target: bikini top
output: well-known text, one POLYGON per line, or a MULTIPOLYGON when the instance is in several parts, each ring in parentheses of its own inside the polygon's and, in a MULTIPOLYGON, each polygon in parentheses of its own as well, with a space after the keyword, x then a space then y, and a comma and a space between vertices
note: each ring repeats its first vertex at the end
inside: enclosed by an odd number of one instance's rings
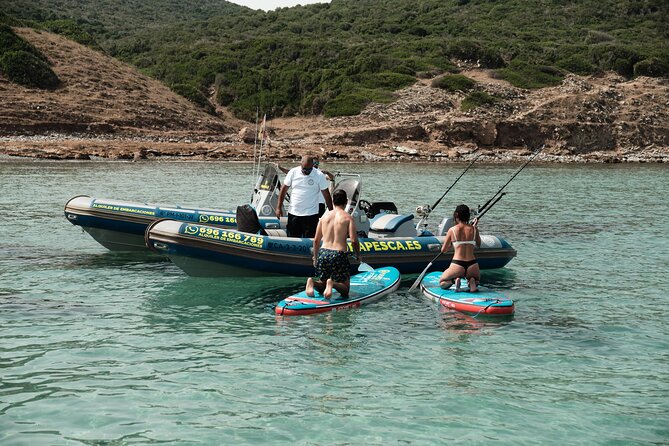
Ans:
POLYGON ((474 239, 472 240, 461 241, 457 241, 455 233, 455 231, 453 231, 453 239, 454 239, 452 243, 454 247, 456 247, 462 245, 471 245, 475 247, 476 247, 476 233, 477 229, 475 227, 474 235, 474 239))

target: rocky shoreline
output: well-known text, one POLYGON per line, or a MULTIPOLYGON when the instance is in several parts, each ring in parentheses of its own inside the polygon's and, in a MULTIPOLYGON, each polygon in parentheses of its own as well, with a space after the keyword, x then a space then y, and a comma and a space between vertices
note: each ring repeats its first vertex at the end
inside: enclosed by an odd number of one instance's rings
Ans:
MULTIPOLYGON (((0 155, 6 159, 17 158, 63 160, 149 161, 153 160, 250 161, 254 160, 254 144, 215 135, 127 135, 44 134, 40 135, 26 135, 0 136, 0 155)), ((384 143, 360 146, 342 145, 322 145, 294 144, 277 139, 263 149, 263 161, 295 161, 305 154, 318 155, 321 159, 331 161, 374 162, 466 162, 476 154, 481 154, 480 161, 491 163, 512 163, 525 160, 531 152, 528 148, 520 147, 501 149, 465 144, 447 149, 430 144, 403 146, 384 143)), ((584 153, 566 153, 563 148, 548 145, 537 158, 536 162, 555 163, 669 163, 669 151, 654 147, 631 147, 625 150, 611 151, 592 151, 584 153)))

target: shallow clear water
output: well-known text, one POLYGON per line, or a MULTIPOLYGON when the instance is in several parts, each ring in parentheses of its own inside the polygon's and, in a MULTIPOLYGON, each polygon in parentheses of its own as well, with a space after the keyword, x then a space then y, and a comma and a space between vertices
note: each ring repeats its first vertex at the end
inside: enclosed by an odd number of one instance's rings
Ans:
MULTIPOLYGON (((270 306, 303 284, 297 279, 195 279, 186 277, 176 266, 150 255, 110 253, 63 218, 65 201, 77 194, 141 201, 231 208, 250 199, 250 164, 162 162, 136 163, 4 161, 0 162, 0 445, 81 444, 444 444, 657 444, 669 442, 669 339, 668 335, 669 207, 666 203, 669 168, 660 165, 578 166, 529 165, 508 187, 509 194, 484 218, 483 231, 505 237, 519 252, 504 270, 484 271, 483 281, 515 300, 518 313, 510 321, 481 320, 442 311, 420 294, 407 291, 415 276, 407 277, 399 291, 362 309, 292 319, 276 319, 270 306)), ((465 165, 395 164, 329 165, 325 168, 363 173, 365 198, 395 201, 403 211, 437 200, 465 165)), ((435 214, 449 214, 457 203, 481 204, 509 178, 518 166, 476 166, 441 203, 435 214)))

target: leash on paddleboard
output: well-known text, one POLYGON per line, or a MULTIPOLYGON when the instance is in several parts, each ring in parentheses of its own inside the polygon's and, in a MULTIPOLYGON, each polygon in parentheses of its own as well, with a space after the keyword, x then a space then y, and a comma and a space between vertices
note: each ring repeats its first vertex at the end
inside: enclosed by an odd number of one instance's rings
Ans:
POLYGON ((484 313, 493 305, 502 301, 498 299, 491 299, 492 301, 491 303, 482 309, 477 312, 472 318, 476 318, 478 316, 482 313, 484 313))

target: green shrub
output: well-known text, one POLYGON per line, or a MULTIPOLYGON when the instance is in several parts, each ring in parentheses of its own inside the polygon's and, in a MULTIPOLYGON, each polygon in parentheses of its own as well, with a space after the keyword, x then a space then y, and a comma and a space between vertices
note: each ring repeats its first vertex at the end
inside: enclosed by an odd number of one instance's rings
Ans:
POLYGON ((358 115, 368 103, 374 102, 387 103, 392 101, 395 97, 390 93, 378 90, 360 90, 339 95, 333 99, 326 102, 323 108, 323 112, 326 117, 347 116, 358 115))
POLYGON ((26 51, 19 50, 6 52, 0 57, 0 70, 11 81, 25 86, 46 89, 54 89, 60 84, 60 80, 47 63, 37 57, 33 54, 26 51))
POLYGON ((588 30, 587 36, 585 38, 585 44, 594 44, 608 42, 615 40, 612 36, 604 32, 593 30, 588 30))
POLYGON ((184 97, 190 101, 202 107, 209 113, 213 114, 215 110, 211 103, 210 103, 205 95, 195 87, 189 84, 185 84, 181 83, 172 85, 171 88, 174 92, 184 97))
POLYGON ((594 65, 591 63, 589 58, 587 54, 573 54, 573 55, 564 57, 557 60, 556 64, 557 66, 566 70, 577 74, 584 75, 591 74, 595 69, 594 65))
POLYGON ((624 45, 608 43, 593 45, 590 49, 590 55, 592 63, 598 68, 605 71, 611 70, 626 77, 631 78, 634 72, 634 65, 641 60, 641 56, 633 48, 624 45))
POLYGON ((0 11, 0 24, 2 24, 10 26, 23 26, 23 23, 19 20, 5 13, 0 11))
POLYGON ((669 77, 669 63, 657 57, 652 57, 636 63, 633 68, 633 72, 634 76, 666 77, 669 77))
POLYGON ((413 84, 416 80, 414 76, 410 75, 388 72, 382 72, 380 73, 368 74, 360 78, 359 81, 363 87, 373 89, 384 89, 395 90, 413 84))
POLYGON ((467 61, 478 62, 484 67, 489 68, 499 68, 505 65, 503 58, 499 53, 491 49, 485 47, 478 42, 468 39, 456 39, 449 42, 446 49, 446 53, 449 57, 467 61))
POLYGON ((2 55, 10 52, 21 51, 29 53, 46 63, 49 64, 48 60, 40 51, 20 37, 7 25, 0 25, 0 55, 2 55))
POLYGON ((463 75, 456 74, 452 75, 446 75, 442 77, 436 79, 431 83, 432 87, 440 88, 448 91, 455 92, 460 91, 465 92, 470 90, 476 87, 476 82, 469 78, 463 75))
POLYGON ((531 89, 557 85, 561 83, 563 76, 562 71, 558 68, 550 66, 537 65, 533 65, 526 63, 515 61, 507 67, 496 71, 497 76, 508 81, 513 85, 520 88, 526 88, 531 89))
POLYGON ((327 102, 323 108, 324 115, 328 117, 357 115, 370 102, 368 98, 363 95, 352 93, 341 95, 334 99, 327 102))
POLYGON ((499 99, 484 92, 480 91, 474 91, 469 94, 461 103, 461 110, 466 111, 482 106, 492 105, 500 101, 499 99))
POLYGON ((95 39, 87 30, 72 20, 50 20, 43 24, 44 29, 63 36, 76 42, 99 50, 100 48, 95 39))

